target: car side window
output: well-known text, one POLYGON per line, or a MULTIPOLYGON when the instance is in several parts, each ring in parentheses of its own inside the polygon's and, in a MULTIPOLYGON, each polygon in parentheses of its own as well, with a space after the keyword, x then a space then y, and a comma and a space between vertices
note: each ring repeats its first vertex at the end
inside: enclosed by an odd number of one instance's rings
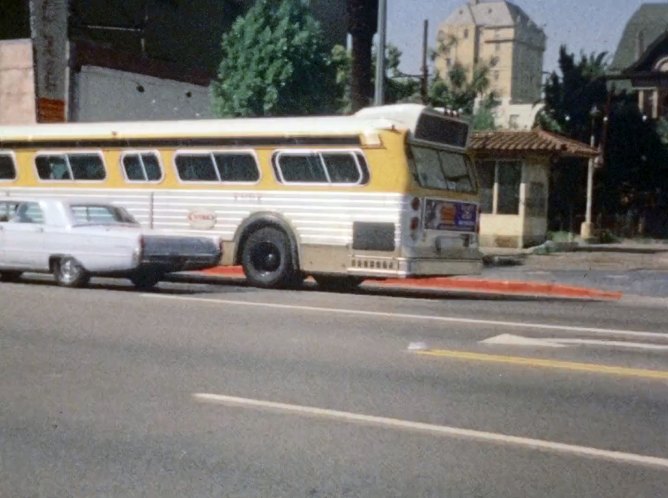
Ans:
POLYGON ((13 222, 18 223, 29 223, 40 224, 44 223, 44 218, 43 213, 38 203, 34 202, 27 202, 19 205, 12 219, 13 222))
POLYGON ((0 222, 6 222, 12 219, 16 211, 17 205, 13 202, 0 202, 0 222))

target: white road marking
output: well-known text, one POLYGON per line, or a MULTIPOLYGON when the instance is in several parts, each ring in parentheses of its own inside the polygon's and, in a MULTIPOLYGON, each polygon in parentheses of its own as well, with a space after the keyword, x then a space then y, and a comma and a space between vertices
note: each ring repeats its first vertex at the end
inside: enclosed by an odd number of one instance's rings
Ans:
POLYGON ((404 319, 415 321, 432 321, 437 322, 500 327, 537 329, 542 330, 557 330, 562 332, 578 334, 585 333, 597 335, 611 335, 642 338, 650 338, 668 341, 668 333, 585 327, 524 322, 514 322, 457 317, 378 312, 353 309, 332 308, 256 302, 251 302, 217 299, 147 293, 140 296, 147 298, 169 300, 177 300, 222 305, 255 307, 286 310, 336 314, 342 314, 350 316, 363 316, 379 318, 404 319))
POLYGON ((523 346, 536 346, 543 347, 562 348, 567 346, 553 342, 549 339, 532 338, 509 334, 502 334, 488 338, 478 342, 481 344, 502 345, 523 346))
POLYGON ((481 344, 504 345, 523 346, 531 346, 561 348, 573 345, 577 346, 582 345, 587 345, 609 347, 637 349, 645 350, 668 351, 668 345, 662 345, 647 343, 601 340, 592 339, 550 338, 536 338, 526 337, 510 334, 502 334, 478 342, 481 344))
POLYGON ((374 416, 320 408, 208 393, 194 393, 193 397, 196 401, 221 405, 270 411, 301 416, 315 417, 392 429, 428 433, 440 436, 455 437, 489 443, 512 445, 535 450, 573 455, 637 465, 659 467, 668 470, 668 459, 657 457, 562 443, 545 440, 514 436, 497 433, 424 423, 392 418, 374 416))

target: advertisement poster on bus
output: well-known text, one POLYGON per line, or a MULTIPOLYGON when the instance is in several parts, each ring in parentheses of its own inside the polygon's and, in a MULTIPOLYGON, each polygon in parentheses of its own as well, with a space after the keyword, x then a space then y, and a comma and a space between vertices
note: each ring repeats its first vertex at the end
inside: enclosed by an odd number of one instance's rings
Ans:
POLYGON ((463 231, 468 232, 475 231, 477 220, 477 205, 470 203, 427 199, 425 207, 425 228, 435 230, 444 230, 463 231))

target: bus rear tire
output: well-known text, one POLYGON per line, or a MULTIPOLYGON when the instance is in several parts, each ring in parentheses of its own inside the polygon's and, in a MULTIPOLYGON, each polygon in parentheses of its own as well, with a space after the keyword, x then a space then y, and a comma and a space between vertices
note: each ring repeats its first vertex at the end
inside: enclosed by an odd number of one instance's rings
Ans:
POLYGON ((266 288, 281 288, 297 286, 303 280, 296 268, 290 241, 286 233, 278 228, 268 226, 259 229, 251 233, 244 243, 241 256, 241 263, 248 282, 255 287, 266 288))
POLYGON ((320 289, 328 291, 345 292, 356 290, 364 280, 363 278, 354 276, 344 276, 322 275, 316 275, 314 277, 320 289))

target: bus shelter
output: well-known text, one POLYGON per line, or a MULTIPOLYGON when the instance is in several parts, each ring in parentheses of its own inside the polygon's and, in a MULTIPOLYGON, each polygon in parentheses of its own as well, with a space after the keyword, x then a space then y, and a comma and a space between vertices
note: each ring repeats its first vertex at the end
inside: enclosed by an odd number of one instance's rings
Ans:
POLYGON ((550 180, 550 166, 563 157, 581 158, 585 168, 588 159, 598 155, 598 150, 578 141, 539 129, 528 131, 493 131, 477 132, 473 134, 470 145, 475 159, 480 186, 481 215, 480 226, 480 244, 484 247, 522 248, 540 244, 545 241, 547 230, 547 212, 550 180))

